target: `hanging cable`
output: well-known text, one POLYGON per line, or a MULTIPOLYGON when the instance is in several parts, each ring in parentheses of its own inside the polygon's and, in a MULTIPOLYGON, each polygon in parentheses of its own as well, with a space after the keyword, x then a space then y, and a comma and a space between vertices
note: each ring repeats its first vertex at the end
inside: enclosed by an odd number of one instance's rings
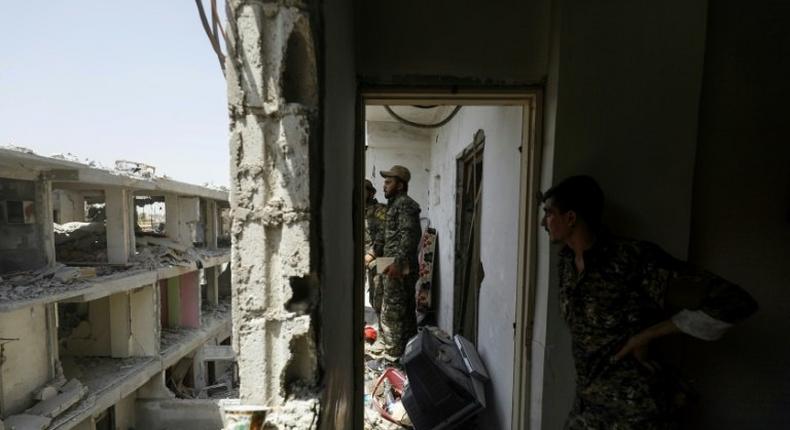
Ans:
POLYGON ((390 114, 393 118, 402 123, 413 127, 422 128, 428 128, 428 129, 441 127, 449 122, 460 110, 462 106, 460 105, 456 106, 452 112, 444 119, 436 123, 430 124, 424 124, 411 121, 404 118, 400 116, 393 111, 390 106, 384 105, 385 110, 390 114))

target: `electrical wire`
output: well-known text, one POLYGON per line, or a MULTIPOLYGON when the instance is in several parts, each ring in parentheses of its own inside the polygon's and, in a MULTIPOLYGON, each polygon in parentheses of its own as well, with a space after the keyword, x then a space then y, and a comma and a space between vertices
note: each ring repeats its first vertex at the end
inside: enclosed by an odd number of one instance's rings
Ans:
POLYGON ((423 124, 408 120, 400 116, 393 111, 390 106, 384 105, 385 110, 395 119, 403 124, 418 128, 425 128, 429 129, 436 128, 440 127, 448 123, 460 110, 462 106, 460 105, 456 106, 452 112, 444 119, 436 123, 430 124, 423 124))

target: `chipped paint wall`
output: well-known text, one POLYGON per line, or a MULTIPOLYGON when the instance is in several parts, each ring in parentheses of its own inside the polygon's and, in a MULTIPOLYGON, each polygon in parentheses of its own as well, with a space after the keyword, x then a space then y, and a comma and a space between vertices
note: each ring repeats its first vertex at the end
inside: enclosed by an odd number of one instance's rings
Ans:
POLYGON ((229 1, 230 12, 228 29, 230 41, 226 67, 231 125, 231 176, 233 312, 234 349, 237 353, 241 383, 240 396, 245 403, 276 407, 276 412, 267 415, 267 422, 275 428, 315 428, 318 418, 319 403, 317 397, 318 359, 312 310, 317 303, 317 290, 311 258, 311 207, 310 133, 317 129, 317 73, 310 10, 300 2, 237 1, 229 1))
POLYGON ((483 428, 507 428, 512 410, 513 370, 514 351, 513 336, 516 308, 518 237, 519 204, 520 152, 522 129, 522 108, 518 106, 465 106, 451 122, 438 130, 436 143, 431 147, 431 196, 430 215, 438 234, 439 283, 438 314, 439 326, 450 334, 453 329, 456 205, 457 158, 474 140, 475 133, 481 129, 485 134, 481 201, 480 256, 485 275, 480 290, 478 309, 478 349, 493 381, 487 388, 488 408, 479 420, 483 428))
POLYGON ((785 428, 790 419, 790 379, 786 364, 790 361, 790 343, 782 340, 790 325, 790 273, 787 269, 790 253, 790 148, 787 142, 790 125, 787 120, 787 102, 790 92, 787 76, 790 63, 787 55, 775 54, 790 46, 790 5, 781 1, 750 2, 748 7, 735 0, 723 0, 709 3, 707 42, 700 107, 699 140, 697 149, 690 254, 691 261, 739 284, 753 295, 760 307, 757 313, 733 329, 718 342, 705 342, 685 337, 679 347, 682 366, 694 379, 702 400, 684 422, 684 428, 729 430, 752 428, 785 428))
POLYGON ((420 206, 422 210, 420 215, 421 219, 428 217, 428 200, 430 171, 430 160, 431 144, 434 139, 434 132, 401 125, 393 122, 369 121, 366 128, 367 132, 367 140, 365 178, 372 181, 377 191, 376 197, 379 202, 386 203, 386 199, 383 192, 383 179, 378 172, 382 170, 387 170, 394 165, 402 165, 408 168, 411 174, 408 193, 420 206))
POLYGON ((32 392, 47 382, 51 378, 50 371, 49 351, 47 343, 47 324, 45 307, 41 305, 6 313, 0 313, 0 338, 20 340, 5 343, 3 355, 0 359, 0 381, 3 409, 0 414, 4 416, 12 415, 23 411, 32 405, 32 392))

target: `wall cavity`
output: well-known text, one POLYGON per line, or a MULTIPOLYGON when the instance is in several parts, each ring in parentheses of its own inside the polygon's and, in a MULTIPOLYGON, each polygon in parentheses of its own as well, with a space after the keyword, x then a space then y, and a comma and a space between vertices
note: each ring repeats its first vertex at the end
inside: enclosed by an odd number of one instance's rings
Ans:
POLYGON ((262 404, 272 408, 267 418, 267 428, 286 429, 294 428, 305 429, 315 428, 318 420, 318 364, 313 311, 318 300, 317 285, 311 266, 310 132, 314 129, 317 110, 317 77, 309 8, 299 2, 236 1, 229 1, 229 41, 226 67, 231 125, 231 201, 233 250, 232 254, 234 347, 238 357, 242 401, 249 404, 262 404))

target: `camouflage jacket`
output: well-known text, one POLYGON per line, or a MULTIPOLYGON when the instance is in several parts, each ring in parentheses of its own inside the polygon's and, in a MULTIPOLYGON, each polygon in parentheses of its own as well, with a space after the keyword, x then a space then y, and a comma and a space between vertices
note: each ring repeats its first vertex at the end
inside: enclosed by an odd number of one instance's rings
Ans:
POLYGON ((384 257, 394 257, 396 262, 404 269, 408 267, 410 272, 416 275, 418 271, 418 248, 421 236, 421 229, 419 217, 420 209, 419 204, 406 194, 402 193, 388 200, 384 237, 384 257))
POLYGON ((379 256, 383 256, 384 240, 384 230, 387 210, 387 206, 379 202, 374 198, 366 202, 365 211, 365 253, 379 256))
POLYGON ((604 235, 584 255, 585 270, 581 273, 576 272, 573 251, 566 247, 560 253, 559 269, 561 314, 569 326, 572 336, 572 346, 577 375, 577 399, 591 408, 601 408, 617 416, 661 416, 672 410, 674 401, 665 381, 648 371, 631 356, 614 363, 613 357, 629 338, 646 328, 669 318, 685 333, 699 338, 711 340, 718 338, 734 323, 751 315, 758 307, 750 295, 740 288, 708 272, 697 270, 690 265, 675 259, 654 244, 604 235), (694 305, 685 304, 686 310, 669 304, 667 293, 678 291, 695 291, 694 305))

